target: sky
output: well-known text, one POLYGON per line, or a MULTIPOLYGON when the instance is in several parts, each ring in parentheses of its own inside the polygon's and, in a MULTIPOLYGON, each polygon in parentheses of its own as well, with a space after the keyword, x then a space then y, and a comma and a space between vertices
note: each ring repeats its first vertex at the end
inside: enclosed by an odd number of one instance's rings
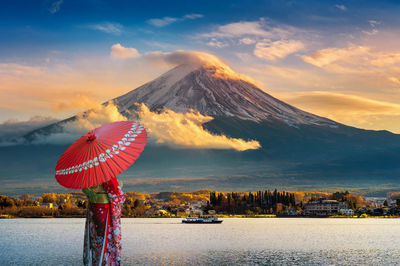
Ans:
POLYGON ((173 63, 163 60, 163 55, 179 51, 199 51, 215 55, 237 72, 251 77, 260 88, 274 96, 307 111, 356 127, 400 133, 400 8, 400 3, 396 1, 276 1, 163 1, 39 0, 35 1, 3 0, 0 4, 0 127, 24 122, 37 123, 66 118, 90 107, 121 95, 153 79, 173 67, 173 63))

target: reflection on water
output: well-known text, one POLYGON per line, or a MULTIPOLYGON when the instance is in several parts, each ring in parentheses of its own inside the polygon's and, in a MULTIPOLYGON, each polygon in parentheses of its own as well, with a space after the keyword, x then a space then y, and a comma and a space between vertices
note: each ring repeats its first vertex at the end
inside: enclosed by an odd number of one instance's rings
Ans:
MULTIPOLYGON (((216 265, 263 265, 267 264, 282 265, 387 265, 400 263, 400 220, 394 219, 304 219, 300 218, 282 219, 265 219, 227 219, 221 224, 181 224, 179 219, 123 219, 123 265, 197 265, 201 264, 216 265)), ((77 265, 81 264, 83 239, 84 219, 19 219, 17 220, 0 220, 0 265, 77 265)))

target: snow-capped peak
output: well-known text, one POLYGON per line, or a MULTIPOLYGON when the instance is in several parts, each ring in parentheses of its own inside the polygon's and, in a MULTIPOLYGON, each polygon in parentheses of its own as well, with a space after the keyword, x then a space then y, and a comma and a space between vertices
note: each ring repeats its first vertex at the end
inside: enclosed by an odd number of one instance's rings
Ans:
POLYGON ((217 117, 233 117, 244 120, 249 120, 257 122, 268 121, 280 121, 293 126, 304 124, 326 125, 335 128, 338 124, 333 121, 302 111, 275 98, 261 90, 248 78, 235 72, 216 57, 211 60, 201 60, 191 63, 181 64, 152 81, 141 86, 115 99, 120 111, 136 109, 136 103, 144 103, 152 110, 167 108, 177 112, 185 112, 191 109, 198 111, 202 114, 217 117))

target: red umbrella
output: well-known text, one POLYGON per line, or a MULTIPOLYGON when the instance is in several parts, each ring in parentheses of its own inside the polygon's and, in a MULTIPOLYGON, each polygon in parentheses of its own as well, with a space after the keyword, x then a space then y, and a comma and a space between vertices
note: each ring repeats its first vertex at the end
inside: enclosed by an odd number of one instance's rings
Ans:
POLYGON ((145 147, 147 139, 147 134, 143 126, 136 122, 128 121, 121 121, 108 124, 95 129, 82 136, 70 146, 60 158, 57 163, 55 171, 55 177, 59 184, 67 188, 80 189, 95 186, 107 181, 118 175, 129 167, 139 156, 145 147))

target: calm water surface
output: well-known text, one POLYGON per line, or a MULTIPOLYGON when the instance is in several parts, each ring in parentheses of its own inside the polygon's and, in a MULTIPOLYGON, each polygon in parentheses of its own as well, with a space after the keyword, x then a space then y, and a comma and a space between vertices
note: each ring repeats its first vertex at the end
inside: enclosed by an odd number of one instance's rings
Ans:
MULTIPOLYGON (((181 219, 122 219, 123 227, 123 265, 298 265, 400 265, 400 219, 311 219, 293 218, 285 219, 261 218, 225 219, 222 224, 207 225, 197 224, 181 224, 181 219)), ((10 219, 0 221, 0 265, 81 265, 82 258, 84 219, 10 219)))

